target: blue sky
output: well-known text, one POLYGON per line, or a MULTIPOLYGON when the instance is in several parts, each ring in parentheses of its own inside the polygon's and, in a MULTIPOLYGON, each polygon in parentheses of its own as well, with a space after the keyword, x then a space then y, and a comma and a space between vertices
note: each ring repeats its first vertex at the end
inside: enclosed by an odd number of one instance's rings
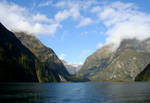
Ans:
POLYGON ((142 40, 146 38, 150 37, 150 0, 119 0, 121 1, 113 0, 30 0, 30 2, 26 0, 0 0, 0 21, 7 27, 11 30, 22 31, 27 32, 34 35, 39 39, 40 39, 42 43, 49 47, 53 49, 58 56, 65 60, 69 62, 73 62, 75 63, 80 62, 84 63, 86 57, 91 54, 99 48, 110 43, 114 43, 116 49, 120 43, 122 39, 135 38, 142 40), (8 10, 8 12, 3 12, 4 10, 8 10))

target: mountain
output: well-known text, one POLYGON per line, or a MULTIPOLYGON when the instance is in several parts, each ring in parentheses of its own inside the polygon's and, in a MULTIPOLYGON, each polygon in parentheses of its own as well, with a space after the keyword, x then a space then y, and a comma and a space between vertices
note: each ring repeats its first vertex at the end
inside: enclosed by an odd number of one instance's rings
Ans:
POLYGON ((137 75, 135 79, 135 81, 150 81, 150 62, 144 69, 144 70, 137 75))
POLYGON ((74 76, 69 73, 64 65, 61 60, 60 60, 52 49, 47 47, 38 40, 35 36, 27 34, 27 33, 20 32, 16 32, 15 34, 20 41, 35 55, 42 64, 44 64, 45 67, 44 70, 41 70, 38 72, 37 73, 40 78, 39 80, 41 81, 48 82, 52 80, 50 79, 56 78, 56 81, 61 82, 65 82, 69 81, 74 82, 82 81, 86 81, 88 80, 81 77, 78 77, 74 76), (48 76, 52 76, 54 78, 52 78, 48 76))
POLYGON ((20 41, 31 51, 33 52, 33 53, 40 61, 41 62, 45 65, 45 69, 42 71, 38 71, 40 72, 37 74, 45 75, 44 77, 42 76, 40 77, 41 81, 49 82, 49 75, 50 75, 54 74, 52 75, 56 78, 57 82, 58 80, 59 82, 65 80, 63 81, 68 81, 70 76, 70 75, 61 61, 56 55, 55 53, 52 49, 47 47, 40 42, 35 36, 27 34, 27 33, 20 32, 16 32, 15 34, 20 41), (42 74, 40 73, 42 72, 42 74))
POLYGON ((81 63, 70 63, 63 60, 62 61, 63 63, 70 74, 74 75, 78 72, 82 65, 81 63))
POLYGON ((105 46, 93 53, 92 55, 88 56, 86 60, 85 61, 85 62, 77 74, 82 75, 85 77, 94 76, 96 72, 104 68, 109 65, 111 59, 113 54, 112 50, 111 45, 106 45, 108 46, 105 46))
POLYGON ((113 50, 112 47, 112 45, 106 45, 103 47, 99 49, 94 53, 88 57, 87 58, 84 64, 77 74, 88 78, 92 81, 134 81, 135 77, 142 71, 145 66, 149 63, 150 59, 150 39, 144 40, 145 41, 141 41, 134 39, 126 39, 122 41, 118 49, 117 50, 113 50))
POLYGON ((75 82, 88 81, 88 79, 83 78, 83 77, 71 75, 67 70, 63 63, 62 62, 57 56, 54 51, 50 48, 47 47, 38 40, 35 36, 27 34, 28 33, 20 32, 16 32, 15 34, 20 41, 31 51, 45 67, 46 68, 38 70, 37 74, 39 78, 40 81, 45 82, 51 82, 49 81, 54 80, 58 82, 75 82))
POLYGON ((32 52, 23 45, 16 37, 13 33, 8 30, 0 23, 0 82, 38 82, 38 79, 36 73, 36 68, 40 68, 38 67, 38 61, 32 52))

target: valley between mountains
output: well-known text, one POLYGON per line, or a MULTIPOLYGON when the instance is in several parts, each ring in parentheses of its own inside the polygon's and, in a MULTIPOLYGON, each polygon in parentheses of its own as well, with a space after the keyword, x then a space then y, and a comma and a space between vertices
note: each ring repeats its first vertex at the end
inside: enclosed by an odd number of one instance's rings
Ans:
POLYGON ((7 27, 4 27, 3 24, 0 24, 0 82, 88 82, 111 81, 119 82, 140 81, 150 81, 150 38, 146 39, 147 40, 140 41, 136 39, 124 39, 116 50, 113 49, 113 45, 105 45, 89 56, 88 56, 83 65, 72 65, 64 61, 59 59, 55 53, 51 48, 47 47, 43 44, 33 35, 22 32, 12 32, 7 29, 7 27))

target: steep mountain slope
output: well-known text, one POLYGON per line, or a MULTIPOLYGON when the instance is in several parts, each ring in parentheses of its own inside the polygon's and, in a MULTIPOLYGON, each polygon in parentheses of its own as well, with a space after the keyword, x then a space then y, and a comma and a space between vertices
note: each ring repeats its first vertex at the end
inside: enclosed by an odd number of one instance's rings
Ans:
POLYGON ((139 41, 135 39, 131 39, 133 40, 123 40, 120 45, 120 46, 117 50, 113 51, 111 50, 111 46, 109 45, 105 46, 98 50, 86 59, 86 60, 83 66, 79 72, 78 75, 82 75, 89 78, 90 80, 95 81, 133 81, 138 73, 141 72, 144 67, 149 63, 150 59, 150 39, 148 39, 144 41, 139 41))
POLYGON ((47 47, 40 42, 35 36, 24 34, 26 33, 16 33, 15 34, 24 45, 31 50, 40 61, 45 65, 45 69, 42 74, 44 75, 44 74, 48 75, 43 78, 45 82, 46 82, 50 81, 46 78, 51 74, 54 74, 54 78, 55 77, 57 81, 69 81, 71 80, 71 76, 68 72, 63 64, 56 55, 52 49, 47 47))
POLYGON ((37 60, 35 56, 17 39, 13 33, 9 31, 0 23, 0 82, 38 82, 38 79, 36 73, 37 64, 37 60))
POLYGON ((150 64, 148 64, 141 73, 140 73, 136 76, 135 81, 150 81, 150 64))
POLYGON ((62 61, 63 63, 70 74, 75 75, 81 67, 82 65, 83 64, 75 63, 69 63, 63 60, 62 61))
POLYGON ((79 75, 87 77, 91 77, 91 76, 95 75, 96 72, 106 67, 110 64, 113 54, 113 52, 111 46, 112 45, 109 45, 105 46, 98 50, 96 52, 89 56, 87 58, 85 61, 85 62, 79 71, 78 74, 79 75))

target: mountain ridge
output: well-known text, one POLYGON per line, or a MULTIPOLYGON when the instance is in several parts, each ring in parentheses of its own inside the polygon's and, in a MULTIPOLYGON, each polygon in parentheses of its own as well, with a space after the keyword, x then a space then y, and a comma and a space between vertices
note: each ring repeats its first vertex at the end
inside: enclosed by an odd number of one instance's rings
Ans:
POLYGON ((35 55, 45 66, 45 70, 43 71, 39 71, 40 75, 42 75, 46 74, 45 77, 44 77, 40 79, 44 79, 45 83, 46 82, 50 81, 46 78, 49 78, 49 73, 53 74, 53 79, 55 76, 56 80, 56 81, 61 82, 73 82, 86 81, 88 80, 81 77, 79 77, 72 75, 69 73, 64 65, 61 60, 60 60, 52 49, 47 47, 38 40, 35 36, 26 34, 27 33, 20 32, 16 32, 15 34, 20 41, 31 51, 35 54, 35 55), (41 72, 43 73, 45 74, 41 74, 41 72))
POLYGON ((21 43, 15 36, 12 32, 8 30, 0 23, 0 82, 38 82, 38 79, 36 74, 36 70, 38 61, 32 52, 21 43))
MULTIPOLYGON (((61 81, 60 78, 61 77, 58 75, 64 76, 62 77, 67 79, 67 76, 71 76, 70 75, 66 69, 61 61, 60 59, 59 61, 59 59, 55 53, 52 49, 47 47, 38 40, 35 36, 27 34, 23 32, 15 32, 15 34, 20 41, 30 50, 34 53, 39 60, 46 66, 45 71, 46 72, 50 72, 50 73, 52 72, 53 73, 57 80, 57 81, 61 81)), ((46 77, 47 77, 49 73, 48 73, 46 77)), ((47 81, 48 83, 48 80, 47 81)))
POLYGON ((150 59, 150 39, 146 39, 145 41, 140 41, 136 39, 126 39, 122 41, 118 49, 112 52, 112 51, 110 52, 109 48, 107 48, 108 45, 105 46, 99 49, 87 58, 84 64, 80 70, 78 74, 79 75, 83 75, 81 76, 87 77, 92 81, 134 81, 135 78, 137 74, 141 72, 145 66, 149 63, 150 59), (92 59, 93 58, 95 59, 92 59))

